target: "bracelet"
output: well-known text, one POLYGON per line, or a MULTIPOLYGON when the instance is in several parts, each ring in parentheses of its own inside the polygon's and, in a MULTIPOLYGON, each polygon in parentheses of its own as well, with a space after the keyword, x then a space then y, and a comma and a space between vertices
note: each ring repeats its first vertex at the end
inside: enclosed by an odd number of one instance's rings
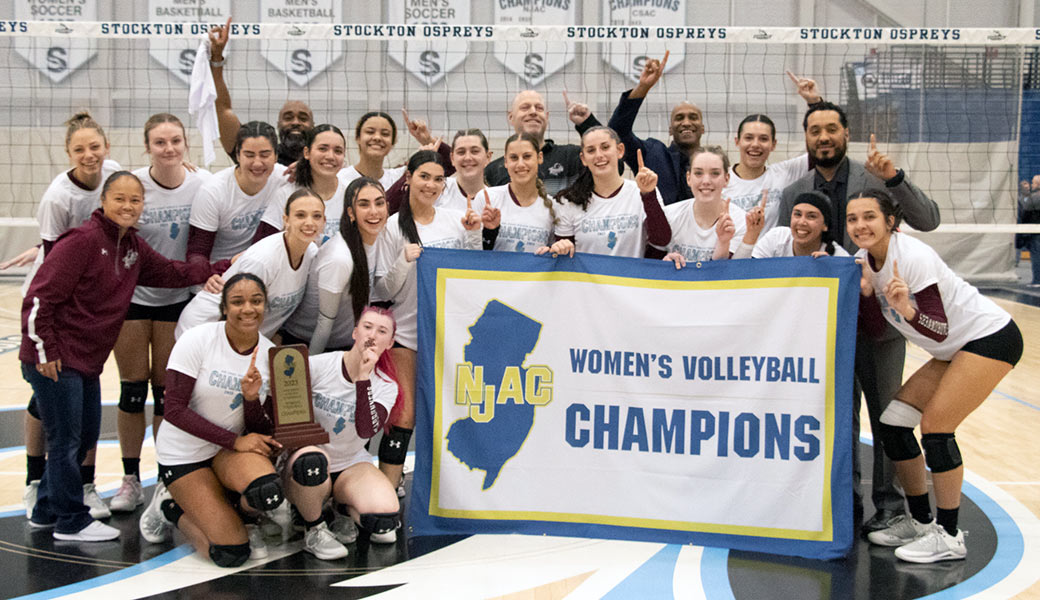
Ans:
POLYGON ((222 58, 222 59, 218 61, 210 60, 209 62, 211 67, 218 68, 222 67, 225 65, 226 59, 222 58))

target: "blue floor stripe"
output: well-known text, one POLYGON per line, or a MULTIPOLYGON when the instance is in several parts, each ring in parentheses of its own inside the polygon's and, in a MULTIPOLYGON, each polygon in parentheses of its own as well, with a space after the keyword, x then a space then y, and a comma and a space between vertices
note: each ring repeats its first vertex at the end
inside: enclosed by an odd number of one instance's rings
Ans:
POLYGON ((632 598, 659 599, 674 599, 673 586, 673 577, 679 553, 682 546, 677 544, 667 544, 602 598, 606 600, 627 600, 632 598))
POLYGON ((705 597, 714 600, 736 600, 730 583, 728 569, 728 560, 729 550, 724 548, 705 547, 701 558, 701 579, 705 597))
MULTIPOLYGON (((993 525, 997 535, 997 546, 993 557, 983 569, 968 579, 952 587, 926 597, 933 600, 959 600, 984 591, 995 585, 1004 579, 1019 565, 1024 553, 1024 540, 1020 529, 1011 516, 992 499, 976 487, 965 481, 962 492, 980 508, 993 525)), ((967 545, 970 552, 970 537, 967 545)))
POLYGON ((55 598, 70 594, 81 592, 126 579, 158 568, 192 554, 194 550, 190 544, 184 544, 149 560, 114 572, 109 574, 53 589, 19 597, 14 600, 41 600, 55 598))

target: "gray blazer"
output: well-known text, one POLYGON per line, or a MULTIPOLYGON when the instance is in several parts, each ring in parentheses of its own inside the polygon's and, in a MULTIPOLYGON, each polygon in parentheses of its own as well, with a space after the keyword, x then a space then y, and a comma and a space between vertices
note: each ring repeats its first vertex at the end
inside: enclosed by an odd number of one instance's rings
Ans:
MULTIPOLYGON (((903 181, 895 187, 887 188, 882 180, 865 170, 864 163, 848 158, 849 164, 847 194, 852 195, 866 188, 880 188, 888 191, 898 206, 902 209, 904 221, 915 229, 921 231, 930 231, 938 227, 940 220, 939 207, 925 193, 911 183, 908 176, 904 175, 903 181)), ((791 213, 794 205, 794 200, 799 194, 813 190, 816 171, 812 170, 806 175, 784 189, 781 200, 778 225, 789 226, 791 213)), ((840 237, 843 247, 853 256, 858 249, 848 236, 844 223, 839 223, 843 233, 840 237)))

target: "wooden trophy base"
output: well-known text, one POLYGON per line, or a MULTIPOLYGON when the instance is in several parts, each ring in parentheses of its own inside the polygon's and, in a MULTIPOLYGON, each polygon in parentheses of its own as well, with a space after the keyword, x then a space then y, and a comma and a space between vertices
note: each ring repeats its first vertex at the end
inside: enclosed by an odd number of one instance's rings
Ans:
POLYGON ((276 426, 273 437, 286 448, 290 448, 294 449, 312 445, 318 445, 328 443, 330 439, 328 434, 318 423, 303 423, 299 424, 276 426))

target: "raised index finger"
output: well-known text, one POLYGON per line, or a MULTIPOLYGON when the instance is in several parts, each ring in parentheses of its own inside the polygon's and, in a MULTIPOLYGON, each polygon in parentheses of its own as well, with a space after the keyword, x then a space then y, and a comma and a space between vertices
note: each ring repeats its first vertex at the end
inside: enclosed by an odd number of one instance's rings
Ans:
POLYGON ((660 71, 663 73, 665 69, 670 53, 667 49, 664 55, 665 56, 661 59, 660 66, 660 71))
POLYGON ((251 360, 249 368, 251 370, 255 368, 255 365, 259 348, 259 344, 257 344, 257 345, 254 349, 251 356, 251 360))
POLYGON ((872 133, 870 136, 870 143, 869 150, 872 152, 876 152, 877 150, 876 136, 872 133))
POLYGON ((766 189, 763 189, 759 206, 761 208, 764 210, 767 204, 767 200, 769 191, 767 187, 766 189))
POLYGON ((566 90, 563 90, 562 93, 565 100, 565 105, 569 107, 571 105, 571 101, 570 101, 566 90))
POLYGON ((411 120, 410 120, 408 112, 406 108, 402 107, 401 112, 402 110, 403 117, 405 121, 407 124, 411 124, 411 120))
POLYGON ((898 267, 898 261, 894 260, 893 263, 893 273, 894 277, 898 278, 902 279, 901 278, 898 267))
POLYGON ((472 198, 468 197, 467 198, 467 213, 472 211, 473 210, 472 205, 472 198))
POLYGON ((641 170, 645 167, 642 154, 641 149, 637 149, 637 162, 639 169, 640 170, 641 170))
POLYGON ((793 72, 789 70, 785 70, 785 72, 792 81, 792 82, 796 84, 796 87, 800 82, 800 78, 794 74, 793 73, 793 72))

